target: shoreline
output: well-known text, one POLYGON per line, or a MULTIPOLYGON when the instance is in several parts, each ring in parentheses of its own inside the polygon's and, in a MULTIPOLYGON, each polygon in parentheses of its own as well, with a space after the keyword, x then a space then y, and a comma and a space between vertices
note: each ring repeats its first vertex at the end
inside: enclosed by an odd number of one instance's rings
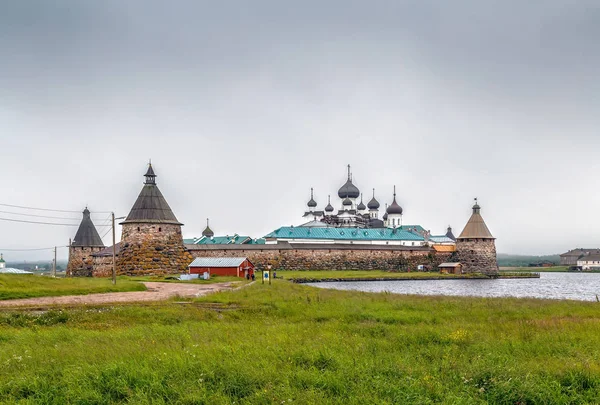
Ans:
POLYGON ((345 277, 337 278, 291 278, 287 280, 297 284, 317 283, 324 282, 352 282, 375 281, 415 281, 438 280, 467 280, 476 279, 480 280, 484 279, 488 280, 499 279, 521 279, 540 278, 540 273, 534 274, 520 275, 508 275, 504 276, 500 274, 498 277, 491 277, 483 275, 471 276, 466 276, 444 277, 445 276, 423 278, 407 277, 359 277, 343 278, 345 277))

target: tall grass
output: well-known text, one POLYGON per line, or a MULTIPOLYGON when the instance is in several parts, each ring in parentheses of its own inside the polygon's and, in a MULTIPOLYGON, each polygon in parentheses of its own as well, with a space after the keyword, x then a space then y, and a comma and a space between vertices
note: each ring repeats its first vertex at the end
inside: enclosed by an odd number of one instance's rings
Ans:
POLYGON ((8 403, 77 403, 284 404, 459 403, 546 404, 595 403, 600 396, 600 321, 598 304, 536 300, 404 296, 318 289, 277 280, 271 286, 258 283, 243 289, 206 296, 182 306, 173 302, 46 312, 5 312, 0 317, 0 399, 8 403))
POLYGON ((116 285, 112 285, 111 279, 99 278, 55 278, 32 275, 0 275, 0 300, 49 296, 78 295, 93 293, 132 291, 146 291, 144 284, 124 279, 119 279, 116 285))

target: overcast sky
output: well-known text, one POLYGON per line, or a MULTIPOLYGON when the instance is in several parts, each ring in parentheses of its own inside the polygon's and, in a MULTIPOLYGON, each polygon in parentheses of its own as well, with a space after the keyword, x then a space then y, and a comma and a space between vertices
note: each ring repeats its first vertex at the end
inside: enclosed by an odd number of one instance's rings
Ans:
MULTIPOLYGON (((597 0, 325 1, 161 1, 49 1, 7 0, 0 3, 0 203, 66 210, 114 211, 126 216, 140 191, 148 159, 152 159, 160 188, 183 227, 184 237, 200 236, 208 216, 216 235, 239 233, 259 237, 283 225, 299 225, 313 186, 319 209, 325 207, 329 193, 336 208, 342 204, 335 194, 345 180, 347 163, 352 165, 356 185, 370 197, 373 186, 382 205, 391 202, 394 184, 405 213, 404 224, 419 224, 440 235, 450 223, 458 235, 470 216, 473 198, 478 196, 486 222, 496 238, 499 253, 553 254, 577 247, 600 247, 600 192, 596 182, 600 171, 600 4, 597 0)), ((7 259, 50 258, 50 252, 10 252, 5 249, 66 245, 77 227, 61 227, 0 221, 0 249, 7 259)), ((79 214, 39 212, 0 207, 2 211, 77 218, 79 214)), ((35 219, 2 212, 1 218, 35 219)), ((104 222, 106 214, 94 215, 96 223, 104 222)))

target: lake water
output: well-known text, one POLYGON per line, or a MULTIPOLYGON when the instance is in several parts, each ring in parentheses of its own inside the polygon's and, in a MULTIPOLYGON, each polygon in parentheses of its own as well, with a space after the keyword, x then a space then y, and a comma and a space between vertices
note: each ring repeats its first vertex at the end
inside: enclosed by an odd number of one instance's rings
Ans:
POLYGON ((381 292, 385 291, 401 294, 462 296, 493 297, 526 297, 550 299, 565 299, 587 301, 596 301, 600 293, 600 273, 541 273, 540 278, 524 279, 491 279, 479 280, 475 279, 453 280, 409 280, 387 281, 345 282, 325 282, 308 284, 316 287, 346 290, 353 290, 369 292, 381 292))

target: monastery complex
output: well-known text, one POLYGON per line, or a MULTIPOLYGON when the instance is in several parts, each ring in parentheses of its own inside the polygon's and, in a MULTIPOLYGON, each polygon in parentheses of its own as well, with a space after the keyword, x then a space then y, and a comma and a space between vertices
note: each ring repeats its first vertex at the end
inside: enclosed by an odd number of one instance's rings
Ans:
POLYGON ((324 210, 319 210, 312 191, 303 216, 303 225, 280 227, 262 238, 254 239, 248 236, 215 236, 208 223, 200 238, 183 239, 182 226, 159 189, 153 167, 149 164, 142 189, 122 225, 121 242, 107 248, 102 241, 91 219, 89 209, 84 210, 81 224, 69 246, 69 260, 67 271, 68 276, 104 277, 112 274, 114 250, 117 275, 158 275, 186 273, 191 262, 197 257, 247 257, 260 270, 269 265, 276 269, 301 270, 355 270, 374 269, 400 271, 436 270, 441 263, 462 263, 462 272, 494 274, 498 272, 496 257, 495 240, 481 215, 481 207, 475 202, 472 215, 459 237, 455 237, 449 226, 445 235, 434 235, 420 225, 407 225, 403 223, 403 209, 397 202, 395 188, 392 203, 387 206, 380 217, 380 205, 373 190, 369 203, 364 204, 363 195, 353 181, 349 165, 346 180, 337 193, 341 203, 337 210, 332 206, 330 196, 324 210))

